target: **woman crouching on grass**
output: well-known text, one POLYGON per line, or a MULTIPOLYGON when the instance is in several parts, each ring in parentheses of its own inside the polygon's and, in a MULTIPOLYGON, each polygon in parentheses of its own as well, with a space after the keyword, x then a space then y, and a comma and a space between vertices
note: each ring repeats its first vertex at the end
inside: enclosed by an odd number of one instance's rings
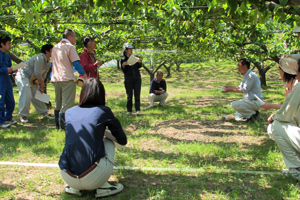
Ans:
POLYGON ((98 80, 94 78, 90 78, 85 81, 81 91, 79 104, 67 110, 65 114, 66 130, 66 139, 65 146, 59 160, 59 165, 62 177, 67 184, 64 189, 65 192, 81 196, 83 190, 96 190, 95 198, 112 195, 122 191, 123 185, 119 183, 115 184, 107 182, 113 171, 113 167, 115 152, 115 145, 112 140, 122 145, 127 145, 127 138, 118 119, 113 114, 110 108, 105 106, 105 90, 103 84, 98 80), (107 126, 109 130, 105 130, 107 126))

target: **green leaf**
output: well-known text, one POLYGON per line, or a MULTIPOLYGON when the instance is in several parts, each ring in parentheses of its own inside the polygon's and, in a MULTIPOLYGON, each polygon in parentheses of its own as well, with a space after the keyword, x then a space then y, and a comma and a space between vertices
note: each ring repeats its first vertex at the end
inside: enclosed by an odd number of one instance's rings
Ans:
POLYGON ((286 6, 286 4, 287 4, 289 0, 279 0, 279 1, 282 6, 286 6))

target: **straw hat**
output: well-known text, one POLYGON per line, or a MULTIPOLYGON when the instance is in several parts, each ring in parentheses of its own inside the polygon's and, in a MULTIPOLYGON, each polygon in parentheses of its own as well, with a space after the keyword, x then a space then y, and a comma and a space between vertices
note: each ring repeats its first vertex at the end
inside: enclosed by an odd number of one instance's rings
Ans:
POLYGON ((122 51, 121 50, 120 56, 124 56, 124 53, 126 49, 134 49, 134 46, 132 44, 128 43, 124 43, 122 51))
POLYGON ((300 27, 295 27, 293 31, 295 33, 299 33, 300 31, 300 27))
POLYGON ((284 58, 280 60, 280 68, 285 72, 292 75, 296 75, 297 74, 297 70, 298 66, 297 60, 296 60, 292 58, 284 58))

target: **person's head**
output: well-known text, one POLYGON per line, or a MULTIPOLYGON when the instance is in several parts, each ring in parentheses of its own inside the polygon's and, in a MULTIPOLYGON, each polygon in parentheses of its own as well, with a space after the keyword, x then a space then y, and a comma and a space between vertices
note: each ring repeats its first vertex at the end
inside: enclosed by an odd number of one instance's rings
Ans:
POLYGON ((244 58, 243 58, 239 60, 238 63, 238 69, 240 73, 245 74, 250 68, 250 61, 248 59, 244 58))
POLYGON ((284 58, 280 60, 280 62, 279 71, 281 79, 285 82, 289 82, 295 79, 296 79, 297 73, 298 64, 297 60, 296 60, 292 58, 284 58))
POLYGON ((105 90, 103 85, 98 79, 92 78, 88 78, 90 79, 86 79, 84 84, 83 85, 80 95, 80 101, 78 105, 81 107, 83 107, 87 105, 97 106, 101 105, 105 105, 105 90))
POLYGON ((0 48, 3 52, 8 51, 11 49, 11 38, 9 36, 5 35, 4 36, 0 36, 0 48))
POLYGON ((96 47, 95 38, 88 36, 89 37, 85 37, 83 40, 84 47, 86 47, 88 49, 92 49, 93 51, 96 47))
POLYGON ((74 46, 76 43, 76 36, 75 32, 71 29, 66 29, 63 34, 63 38, 69 40, 74 46))
POLYGON ((125 43, 123 46, 123 56, 129 57, 131 55, 134 48, 130 43, 125 43))
POLYGON ((160 82, 163 78, 163 73, 161 71, 157 71, 156 76, 157 81, 160 82))
POLYGON ((53 45, 49 44, 45 44, 47 45, 43 45, 41 49, 41 53, 43 53, 47 56, 46 57, 48 61, 51 57, 53 45))

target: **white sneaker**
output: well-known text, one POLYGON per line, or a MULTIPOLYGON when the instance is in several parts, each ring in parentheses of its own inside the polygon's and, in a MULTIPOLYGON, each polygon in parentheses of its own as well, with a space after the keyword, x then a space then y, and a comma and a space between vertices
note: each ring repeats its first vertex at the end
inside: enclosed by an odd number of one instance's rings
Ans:
POLYGON ((155 105, 151 104, 147 107, 150 108, 151 108, 155 105))
POLYGON ((11 124, 7 123, 3 123, 5 124, 1 124, 0 127, 3 128, 7 128, 11 126, 11 124))
POLYGON ((83 195, 82 194, 80 191, 80 190, 75 189, 70 187, 71 186, 66 185, 64 188, 64 191, 67 193, 79 196, 83 195))
POLYGON ((54 119, 54 118, 50 113, 49 115, 48 113, 44 115, 43 118, 43 119, 47 118, 48 119, 54 119))
POLYGON ((137 115, 141 115, 141 111, 137 111, 136 113, 137 115))
POLYGON ((282 170, 282 174, 287 175, 289 175, 294 178, 298 180, 300 180, 300 171, 298 169, 294 168, 289 168, 291 169, 284 169, 282 170))
POLYGON ((101 186, 101 187, 96 190, 95 198, 96 196, 96 198, 100 197, 104 197, 112 195, 118 193, 122 191, 124 187, 123 186, 121 183, 112 183, 106 182, 106 183, 101 186))
POLYGON ((4 122, 6 123, 10 123, 8 124, 13 125, 17 124, 17 121, 11 120, 9 121, 4 122))
POLYGON ((127 113, 125 114, 129 115, 132 113, 127 111, 127 113))
POLYGON ((21 116, 20 119, 21 122, 24 123, 28 123, 27 117, 25 116, 21 116))

